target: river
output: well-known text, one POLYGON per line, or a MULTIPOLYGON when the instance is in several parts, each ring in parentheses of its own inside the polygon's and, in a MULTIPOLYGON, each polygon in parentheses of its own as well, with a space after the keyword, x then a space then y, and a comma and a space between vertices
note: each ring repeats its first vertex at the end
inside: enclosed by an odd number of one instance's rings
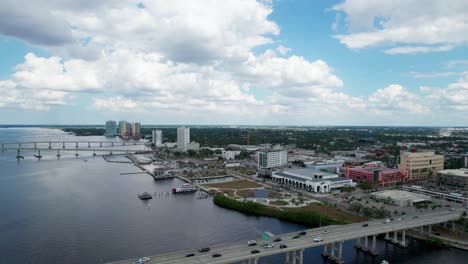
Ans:
MULTIPOLYGON (((0 263, 100 263, 207 246, 218 243, 227 243, 257 238, 265 231, 278 234, 300 230, 306 227, 269 218, 250 216, 218 207, 209 199, 197 199, 197 194, 181 195, 167 194, 172 187, 182 183, 177 179, 155 181, 147 174, 119 174, 138 171, 133 165, 122 163, 107 163, 102 157, 89 155, 76 157, 71 153, 63 153, 59 161, 52 151, 43 152, 41 160, 34 158, 32 153, 23 153, 25 160, 16 161, 16 151, 0 152, 0 263), (148 202, 138 200, 137 194, 144 191, 161 194, 148 202)), ((345 263, 380 263, 384 258, 392 263, 464 263, 468 257, 468 252, 454 249, 433 249, 418 241, 410 239, 408 248, 401 248, 378 240, 379 256, 374 258, 362 253, 356 252, 351 241, 344 244, 343 253, 345 263)), ((44 140, 110 140, 104 137, 77 137, 55 129, 33 128, 0 128, 0 142, 44 140)), ((305 263, 328 263, 320 256, 321 248, 311 248, 304 252, 305 263)), ((259 263, 282 263, 283 255, 260 259, 259 263)))

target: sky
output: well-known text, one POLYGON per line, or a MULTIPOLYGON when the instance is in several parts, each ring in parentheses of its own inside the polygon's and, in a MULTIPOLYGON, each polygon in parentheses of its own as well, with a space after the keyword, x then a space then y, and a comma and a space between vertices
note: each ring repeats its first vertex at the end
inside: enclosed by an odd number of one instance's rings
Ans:
POLYGON ((104 124, 106 120, 124 120, 156 125, 172 124, 201 125, 376 125, 401 126, 468 126, 468 0, 313 0, 99 0, 1 0, 0 5, 0 124, 104 124))

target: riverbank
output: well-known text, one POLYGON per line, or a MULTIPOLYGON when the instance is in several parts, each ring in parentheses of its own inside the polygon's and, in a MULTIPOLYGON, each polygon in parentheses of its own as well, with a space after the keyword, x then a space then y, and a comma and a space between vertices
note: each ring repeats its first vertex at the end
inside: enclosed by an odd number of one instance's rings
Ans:
POLYGON ((325 210, 329 210, 330 214, 323 213, 323 209, 321 213, 317 208, 324 205, 317 205, 314 207, 307 207, 309 206, 287 209, 280 209, 249 201, 238 201, 230 198, 224 195, 218 195, 214 197, 213 202, 218 206, 253 215, 272 217, 282 220, 298 224, 306 225, 312 227, 341 224, 348 224, 354 222, 364 221, 365 219, 348 218, 342 214, 340 215, 335 213, 336 208, 324 208, 325 210), (335 217, 330 216, 334 213, 335 217))

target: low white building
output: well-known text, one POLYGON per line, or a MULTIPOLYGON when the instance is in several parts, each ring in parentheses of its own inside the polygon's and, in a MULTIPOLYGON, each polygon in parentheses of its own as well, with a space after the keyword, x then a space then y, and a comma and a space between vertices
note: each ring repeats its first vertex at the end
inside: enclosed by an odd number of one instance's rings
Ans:
POLYGON ((226 159, 227 160, 233 160, 236 158, 234 157, 238 155, 242 152, 240 151, 222 151, 222 158, 226 159))
POLYGON ((191 142, 186 144, 186 149, 189 150, 199 150, 200 148, 200 144, 195 142, 191 142))
POLYGON ((408 191, 396 190, 384 190, 386 191, 381 191, 372 193, 372 196, 379 199, 384 200, 391 200, 392 204, 403 207, 410 206, 412 206, 417 203, 424 203, 429 202, 431 201, 431 197, 427 195, 409 192, 408 191))
POLYGON ((338 189, 344 187, 353 187, 357 185, 351 179, 340 177, 336 174, 330 173, 325 172, 311 168, 306 168, 304 169, 300 169, 286 170, 279 172, 273 172, 272 177, 273 181, 283 184, 287 185, 291 185, 296 188, 306 190, 311 192, 326 193, 331 191, 334 189, 338 189))
POLYGON ((224 165, 226 168, 233 167, 237 167, 241 166, 241 165, 239 161, 226 161, 224 164, 224 165))

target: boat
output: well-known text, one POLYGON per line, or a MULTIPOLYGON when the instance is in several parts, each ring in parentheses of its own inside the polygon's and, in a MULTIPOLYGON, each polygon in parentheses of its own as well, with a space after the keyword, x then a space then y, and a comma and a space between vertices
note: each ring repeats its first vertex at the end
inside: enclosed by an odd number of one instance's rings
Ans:
POLYGON ((389 264, 389 262, 385 260, 382 260, 381 264, 389 264))
POLYGON ((193 192, 197 191, 197 187, 186 183, 172 189, 173 194, 174 193, 178 193, 193 192))
POLYGON ((152 199, 152 195, 151 194, 147 192, 142 192, 144 193, 138 194, 138 196, 141 200, 145 200, 152 199))

